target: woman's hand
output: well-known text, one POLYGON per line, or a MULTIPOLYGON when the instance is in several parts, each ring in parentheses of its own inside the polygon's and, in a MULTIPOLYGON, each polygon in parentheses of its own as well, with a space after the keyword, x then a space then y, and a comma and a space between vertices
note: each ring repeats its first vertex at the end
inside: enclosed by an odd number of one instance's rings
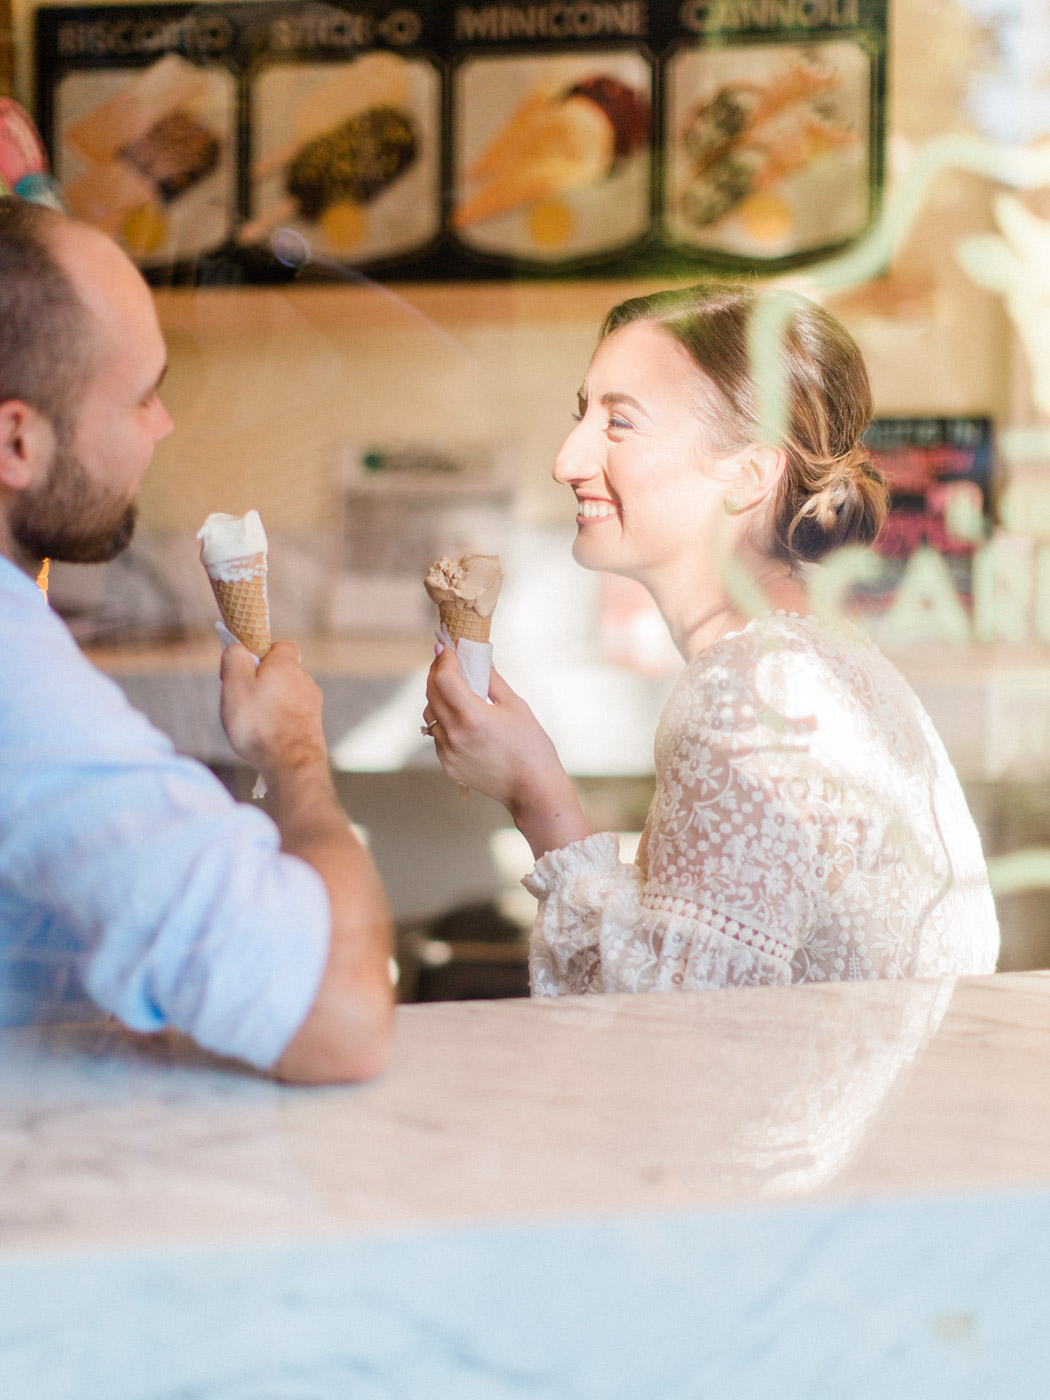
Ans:
POLYGON ((434 728, 432 734, 443 769, 449 776, 503 804, 537 856, 591 834, 575 794, 552 743, 525 703, 494 670, 490 673, 490 706, 474 694, 462 679, 454 650, 445 647, 432 664, 427 683, 427 703, 423 719, 434 728))

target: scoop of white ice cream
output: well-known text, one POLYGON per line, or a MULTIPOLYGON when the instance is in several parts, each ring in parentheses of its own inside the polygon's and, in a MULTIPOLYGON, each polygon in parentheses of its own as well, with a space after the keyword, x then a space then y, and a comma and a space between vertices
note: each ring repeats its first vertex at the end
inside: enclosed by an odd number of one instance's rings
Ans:
POLYGON ((454 601, 464 608, 470 608, 482 617, 491 616, 495 609, 503 579, 499 557, 468 553, 456 560, 443 556, 430 567, 424 581, 428 594, 436 604, 454 601))
POLYGON ((206 568, 264 553, 267 549, 266 535, 257 510, 251 510, 241 517, 222 513, 210 514, 196 535, 201 542, 201 562, 206 568))

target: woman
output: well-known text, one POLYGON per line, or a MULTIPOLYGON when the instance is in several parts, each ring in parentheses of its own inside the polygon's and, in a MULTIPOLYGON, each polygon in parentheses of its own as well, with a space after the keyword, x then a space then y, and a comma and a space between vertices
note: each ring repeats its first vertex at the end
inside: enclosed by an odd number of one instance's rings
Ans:
POLYGON ((430 672, 426 712, 443 766, 453 778, 503 802, 538 862, 525 884, 540 900, 530 953, 533 991, 544 995, 992 972, 999 932, 977 834, 943 745, 906 681, 859 632, 822 626, 808 614, 804 569, 836 547, 873 542, 886 513, 885 489, 860 440, 873 408, 860 352, 842 326, 815 304, 794 297, 779 352, 790 422, 781 442, 763 432, 748 351, 749 323, 762 294, 738 285, 706 285, 629 300, 609 313, 579 397, 578 420, 557 457, 553 477, 574 490, 578 503, 575 557, 583 566, 638 578, 652 594, 687 665, 668 699, 656 736, 656 790, 635 866, 620 864, 614 835, 592 834, 554 749, 522 700, 494 673, 488 706, 468 692, 450 650, 439 655, 430 672), (741 578, 762 589, 768 607, 755 618, 740 609, 741 578))

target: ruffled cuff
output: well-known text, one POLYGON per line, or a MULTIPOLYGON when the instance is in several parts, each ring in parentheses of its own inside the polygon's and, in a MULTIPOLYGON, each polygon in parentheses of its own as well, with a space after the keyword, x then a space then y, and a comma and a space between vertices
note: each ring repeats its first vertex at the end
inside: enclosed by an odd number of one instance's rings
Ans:
POLYGON ((530 893, 541 900, 556 892, 563 899, 572 904, 578 903, 569 892, 573 886, 577 886, 580 911, 598 908, 596 881, 621 870, 618 838, 613 832, 599 832, 546 854, 537 861, 532 872, 520 882, 530 893))

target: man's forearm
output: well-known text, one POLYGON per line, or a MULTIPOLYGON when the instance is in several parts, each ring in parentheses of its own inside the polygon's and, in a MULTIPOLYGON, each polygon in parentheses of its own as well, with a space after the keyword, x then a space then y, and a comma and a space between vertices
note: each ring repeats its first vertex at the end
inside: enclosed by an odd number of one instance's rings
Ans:
POLYGON ((392 988, 389 967, 392 927, 386 900, 371 858, 353 832, 335 796, 323 734, 321 690, 301 668, 298 650, 290 643, 276 642, 258 665, 242 646, 228 646, 222 657, 221 721, 235 751, 261 771, 272 795, 272 812, 281 834, 283 850, 311 864, 325 884, 331 909, 331 936, 328 960, 312 1008, 273 1068, 278 1076, 302 1082, 337 1082, 364 1078, 378 1071, 385 1061, 392 1018, 392 988))
POLYGON ((280 1058, 275 1070, 283 1078, 313 1082, 366 1078, 381 1068, 386 1056, 393 1002, 390 973, 391 921, 386 899, 371 857, 352 830, 336 796, 326 756, 309 755, 268 774, 273 815, 281 833, 283 850, 304 860, 319 873, 328 891, 332 918, 331 947, 320 991, 305 1022, 280 1058))
POLYGON ((304 751, 266 773, 267 787, 271 795, 271 811, 282 835, 282 848, 294 854, 304 854, 301 849, 316 841, 337 840, 348 834, 356 842, 344 812, 338 802, 326 752, 317 746, 307 749, 304 745, 304 751))

